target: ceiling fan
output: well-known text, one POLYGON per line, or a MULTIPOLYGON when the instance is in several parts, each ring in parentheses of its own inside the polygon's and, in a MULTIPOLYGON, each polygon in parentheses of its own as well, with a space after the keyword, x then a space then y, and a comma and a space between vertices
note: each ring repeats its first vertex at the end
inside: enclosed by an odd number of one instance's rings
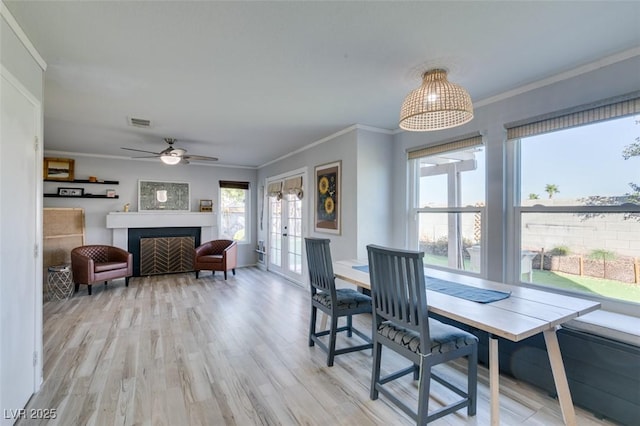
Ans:
POLYGON ((169 146, 165 149, 159 152, 155 152, 123 147, 121 149, 152 154, 151 156, 133 157, 134 158, 160 158, 161 161, 166 164, 173 165, 180 163, 185 164, 189 164, 189 160, 204 161, 216 161, 219 159, 215 157, 196 155, 188 155, 186 150, 182 148, 177 148, 172 145, 177 141, 173 138, 164 138, 164 140, 169 146))

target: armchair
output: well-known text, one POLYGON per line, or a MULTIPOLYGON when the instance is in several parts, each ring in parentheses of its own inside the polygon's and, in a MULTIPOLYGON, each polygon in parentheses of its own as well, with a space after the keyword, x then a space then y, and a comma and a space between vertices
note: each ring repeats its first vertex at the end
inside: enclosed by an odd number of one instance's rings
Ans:
POLYGON ((234 276, 237 265, 237 243, 232 240, 214 240, 205 243, 195 248, 194 259, 194 268, 197 280, 200 270, 210 270, 214 275, 216 271, 223 271, 225 280, 227 279, 227 271, 231 269, 234 276))
POLYGON ((106 285, 108 281, 118 278, 125 278, 125 284, 128 288, 129 278, 133 273, 133 255, 126 251, 117 247, 102 245, 88 245, 74 248, 71 252, 71 260, 75 292, 78 292, 80 284, 88 285, 88 295, 92 294, 92 283, 103 281, 106 285))

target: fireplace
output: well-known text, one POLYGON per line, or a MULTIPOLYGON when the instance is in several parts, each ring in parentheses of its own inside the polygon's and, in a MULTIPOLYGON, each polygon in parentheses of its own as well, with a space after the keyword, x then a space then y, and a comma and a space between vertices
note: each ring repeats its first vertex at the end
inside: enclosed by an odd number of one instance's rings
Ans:
POLYGON ((112 230, 112 245, 129 251, 134 254, 134 276, 141 276, 141 262, 140 243, 143 238, 145 243, 160 251, 148 257, 152 264, 149 269, 145 269, 146 274, 184 272, 190 262, 185 256, 193 247, 217 238, 216 216, 215 212, 111 212, 106 215, 106 227, 112 230), (170 254, 177 256, 166 260, 161 258, 170 254), (192 242, 183 239, 192 237, 192 242), (171 266, 163 267, 164 263, 171 266))
POLYGON ((142 276, 193 271, 193 249, 200 245, 200 227, 164 227, 160 228, 128 228, 128 246, 127 250, 133 254, 133 276, 142 276))

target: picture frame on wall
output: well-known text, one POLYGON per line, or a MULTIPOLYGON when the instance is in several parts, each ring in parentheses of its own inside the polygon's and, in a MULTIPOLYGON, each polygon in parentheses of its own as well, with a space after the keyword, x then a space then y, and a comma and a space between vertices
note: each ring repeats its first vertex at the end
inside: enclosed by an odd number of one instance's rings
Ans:
POLYGON ((341 161, 334 162, 321 165, 315 167, 315 213, 314 228, 315 232, 329 233, 339 235, 341 231, 341 161))
POLYGON ((60 196, 78 197, 82 197, 84 194, 84 189, 82 188, 69 188, 59 187, 58 190, 57 194, 60 196))
POLYGON ((74 180, 74 166, 75 160, 67 158, 59 158, 45 157, 43 163, 43 177, 45 180, 72 181, 74 180))
POLYGON ((190 211, 190 184, 187 182, 174 182, 143 180, 139 180, 138 191, 138 211, 190 211))

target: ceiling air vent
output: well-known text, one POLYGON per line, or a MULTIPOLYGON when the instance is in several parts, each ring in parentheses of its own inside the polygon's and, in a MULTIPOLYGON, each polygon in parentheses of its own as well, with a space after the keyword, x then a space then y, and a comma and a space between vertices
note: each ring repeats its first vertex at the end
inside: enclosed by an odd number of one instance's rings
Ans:
POLYGON ((149 128, 150 126, 150 120, 137 118, 132 117, 128 117, 129 125, 137 127, 149 128))

